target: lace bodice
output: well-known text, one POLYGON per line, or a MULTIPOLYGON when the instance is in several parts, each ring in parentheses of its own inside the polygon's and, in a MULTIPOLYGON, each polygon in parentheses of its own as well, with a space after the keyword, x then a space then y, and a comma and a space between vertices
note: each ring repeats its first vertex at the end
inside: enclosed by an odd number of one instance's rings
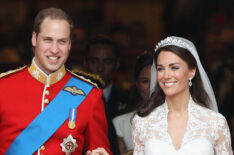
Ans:
POLYGON ((136 114, 133 120, 133 131, 134 151, 134 155, 193 155, 233 155, 231 145, 230 132, 226 121, 224 117, 220 114, 216 112, 212 111, 197 104, 191 99, 188 106, 188 120, 186 132, 184 135, 180 149, 176 150, 173 145, 171 138, 168 132, 167 116, 168 114, 168 107, 166 102, 162 105, 158 107, 146 117, 140 117, 136 114))

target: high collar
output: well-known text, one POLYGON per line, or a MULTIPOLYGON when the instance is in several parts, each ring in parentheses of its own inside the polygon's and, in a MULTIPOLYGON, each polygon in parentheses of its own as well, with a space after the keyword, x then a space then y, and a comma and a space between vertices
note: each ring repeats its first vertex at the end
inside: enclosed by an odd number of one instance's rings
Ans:
POLYGON ((29 72, 35 79, 44 84, 50 85, 55 83, 62 79, 64 76, 66 72, 65 67, 63 66, 55 72, 50 74, 49 75, 42 71, 35 62, 35 58, 34 60, 33 58, 32 63, 28 70, 29 70, 29 72))

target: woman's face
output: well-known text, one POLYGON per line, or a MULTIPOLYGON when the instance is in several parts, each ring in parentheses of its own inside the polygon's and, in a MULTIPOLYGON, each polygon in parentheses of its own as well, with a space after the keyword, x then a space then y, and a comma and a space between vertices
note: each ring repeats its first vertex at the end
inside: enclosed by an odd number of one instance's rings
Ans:
POLYGON ((148 99, 149 98, 150 84, 150 76, 151 66, 145 66, 140 72, 137 80, 136 83, 137 88, 140 95, 143 100, 144 104, 148 99))
POLYGON ((194 77, 195 73, 195 69, 189 69, 187 63, 178 56, 175 54, 169 51, 161 51, 157 59, 157 80, 161 88, 167 97, 169 96, 173 96, 189 92, 189 79, 194 77))

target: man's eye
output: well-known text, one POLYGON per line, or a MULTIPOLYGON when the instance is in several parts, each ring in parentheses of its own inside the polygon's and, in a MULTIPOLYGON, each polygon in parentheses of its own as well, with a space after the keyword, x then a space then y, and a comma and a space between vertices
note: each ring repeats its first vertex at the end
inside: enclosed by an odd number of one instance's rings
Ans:
POLYGON ((68 41, 64 40, 60 40, 59 42, 60 44, 64 44, 68 41))
POLYGON ((44 41, 49 42, 52 40, 48 38, 45 38, 44 41))
POLYGON ((111 59, 110 59, 103 61, 107 64, 111 64, 115 61, 111 59))
POLYGON ((95 64, 99 62, 95 59, 89 59, 88 61, 93 64, 95 64))

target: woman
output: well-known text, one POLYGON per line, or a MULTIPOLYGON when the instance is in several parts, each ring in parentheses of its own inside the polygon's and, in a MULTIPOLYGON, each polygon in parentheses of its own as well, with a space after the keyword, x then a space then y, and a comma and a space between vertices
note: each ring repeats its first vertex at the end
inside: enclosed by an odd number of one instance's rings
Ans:
POLYGON ((133 130, 134 154, 161 155, 231 155, 233 154, 231 146, 230 133, 227 123, 224 117, 218 113, 217 107, 213 91, 208 78, 201 64, 195 47, 191 41, 178 37, 168 37, 160 42, 156 47, 155 54, 155 63, 152 67, 151 74, 151 90, 152 94, 148 103, 139 108, 133 120, 133 130))
POLYGON ((135 84, 130 94, 130 101, 128 105, 128 113, 118 116, 112 120, 115 127, 118 138, 120 153, 123 154, 132 154, 133 147, 132 136, 132 130, 131 121, 135 112, 136 112, 135 109, 140 106, 138 105, 145 104, 149 98, 150 90, 150 75, 151 67, 153 62, 153 58, 152 54, 148 53, 145 52, 145 53, 137 57, 134 73, 135 84))

